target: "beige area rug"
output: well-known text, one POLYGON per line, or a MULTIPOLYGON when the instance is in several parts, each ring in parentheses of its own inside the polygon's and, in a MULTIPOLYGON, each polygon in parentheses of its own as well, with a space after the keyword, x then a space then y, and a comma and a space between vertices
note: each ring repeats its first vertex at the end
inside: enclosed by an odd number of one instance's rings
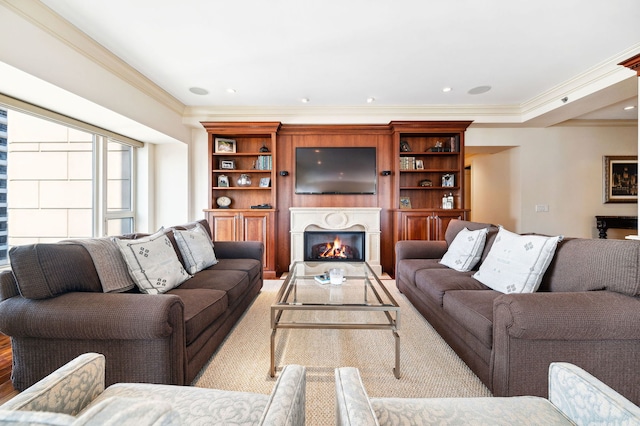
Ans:
MULTIPOLYGON (((336 367, 351 366, 359 368, 368 394, 372 397, 465 397, 492 396, 488 390, 397 289, 393 280, 384 280, 385 284, 401 307, 399 335, 401 342, 401 379, 395 379, 393 372, 395 348, 392 333, 386 330, 280 330, 276 338, 276 362, 279 367, 288 364, 301 364, 307 367, 306 416, 308 425, 335 425, 335 392, 334 371, 336 367)), ((268 280, 250 308, 207 365, 193 382, 193 386, 270 394, 276 379, 269 377, 270 357, 270 307, 282 282, 278 280, 268 280)))

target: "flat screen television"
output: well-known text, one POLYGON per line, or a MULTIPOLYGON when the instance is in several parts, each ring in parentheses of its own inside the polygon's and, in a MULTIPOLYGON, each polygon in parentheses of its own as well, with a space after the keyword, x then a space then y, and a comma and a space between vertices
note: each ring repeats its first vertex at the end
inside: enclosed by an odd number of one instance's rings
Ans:
POLYGON ((375 194, 377 184, 376 147, 296 147, 295 192, 299 194, 375 194))

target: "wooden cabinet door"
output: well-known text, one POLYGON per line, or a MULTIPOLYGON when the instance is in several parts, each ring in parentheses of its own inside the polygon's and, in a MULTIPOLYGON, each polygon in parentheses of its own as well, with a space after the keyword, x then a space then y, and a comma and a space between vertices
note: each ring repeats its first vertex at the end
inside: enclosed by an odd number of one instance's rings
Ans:
POLYGON ((263 265, 265 273, 265 277, 275 277, 275 221, 273 218, 273 213, 256 211, 257 212, 243 212, 239 219, 241 223, 242 241, 261 241, 264 245, 264 254, 263 265))
POLYGON ((461 220, 465 219, 466 215, 464 211, 454 211, 448 212, 442 211, 434 212, 431 221, 431 228, 432 232, 431 236, 431 240, 444 240, 446 230, 450 221, 454 219, 459 219, 461 220))
POLYGON ((399 212, 398 229, 397 236, 398 240, 444 240, 447 227, 449 223, 452 219, 464 219, 466 215, 464 211, 456 210, 450 211, 426 211, 404 212, 399 212))
POLYGON ((431 240, 433 232, 432 213, 430 212, 401 212, 400 214, 398 238, 400 240, 431 240))
POLYGON ((208 220, 211 227, 212 235, 212 239, 215 241, 238 241, 239 230, 238 227, 238 223, 235 212, 216 213, 212 213, 208 214, 208 220))

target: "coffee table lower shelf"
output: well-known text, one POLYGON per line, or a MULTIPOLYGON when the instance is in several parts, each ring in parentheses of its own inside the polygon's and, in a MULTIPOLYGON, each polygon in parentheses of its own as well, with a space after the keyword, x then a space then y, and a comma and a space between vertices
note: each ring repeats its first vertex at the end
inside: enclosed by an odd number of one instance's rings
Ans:
MULTIPOLYGON (((288 308, 275 305, 271 307, 271 326, 272 330, 270 342, 270 376, 275 378, 276 366, 275 353, 276 333, 278 329, 334 329, 343 330, 347 329, 364 330, 390 330, 394 336, 395 344, 395 366, 393 369, 394 376, 399 380, 401 376, 400 371, 400 337, 397 330, 397 323, 399 319, 399 310, 395 311, 396 315, 394 319, 388 308, 379 307, 375 308, 358 309, 354 307, 348 310, 384 311, 390 323, 373 323, 369 324, 361 323, 317 323, 295 322, 279 322, 283 311, 288 308)), ((305 310, 336 310, 336 307, 317 306, 312 308, 309 307, 305 310)), ((341 310, 346 310, 344 306, 341 310)))

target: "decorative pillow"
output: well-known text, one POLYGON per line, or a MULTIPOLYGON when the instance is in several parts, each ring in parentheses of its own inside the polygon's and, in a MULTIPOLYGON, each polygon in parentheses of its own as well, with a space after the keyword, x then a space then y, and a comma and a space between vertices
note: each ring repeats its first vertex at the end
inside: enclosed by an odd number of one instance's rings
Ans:
POLYGON ((461 272, 470 271, 477 264, 481 257, 485 244, 488 228, 485 228, 472 231, 465 227, 458 233, 439 263, 461 272))
POLYGON ((194 274, 206 268, 216 264, 218 261, 215 255, 213 243, 207 232, 199 222, 193 228, 186 230, 173 230, 176 242, 185 263, 186 269, 190 274, 194 274))
POLYGON ((185 270, 179 260, 172 244, 162 229, 153 235, 133 240, 125 240, 115 239, 127 265, 131 276, 142 293, 159 294, 176 287, 191 277, 185 270))
POLYGON ((506 230, 500 227, 494 243, 483 263, 473 277, 490 288, 503 293, 533 293, 537 290, 542 280, 543 275, 553 258, 558 242, 562 240, 563 236, 547 237, 536 235, 519 235, 506 230))

